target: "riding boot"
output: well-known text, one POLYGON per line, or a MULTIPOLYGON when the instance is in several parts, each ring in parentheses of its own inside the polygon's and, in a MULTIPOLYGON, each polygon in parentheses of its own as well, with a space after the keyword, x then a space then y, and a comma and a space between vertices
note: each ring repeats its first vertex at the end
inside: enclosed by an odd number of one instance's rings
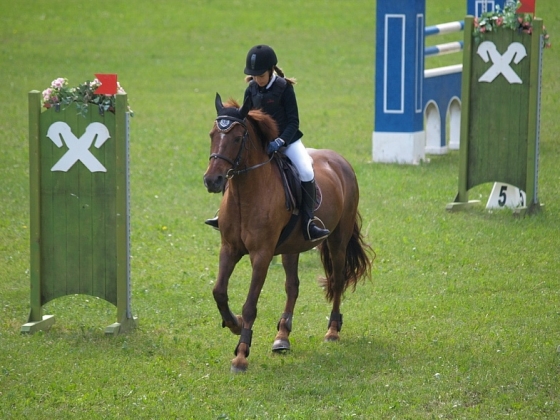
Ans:
MULTIPOLYGON (((219 231, 218 217, 217 213, 219 212, 216 212, 216 216, 212 218, 205 220, 205 222, 204 223, 210 226, 219 231)), ((225 191, 228 187, 228 182, 226 182, 224 186, 224 188, 222 192, 222 195, 225 194, 225 191)))
POLYGON ((305 240, 316 241, 326 238, 330 233, 329 229, 319 227, 314 224, 315 220, 319 220, 314 217, 314 209, 316 198, 316 190, 314 178, 313 180, 305 182, 301 182, 302 190, 302 227, 305 240))
POLYGON ((218 217, 218 216, 213 217, 215 218, 206 219, 204 223, 212 227, 217 230, 219 230, 218 217))

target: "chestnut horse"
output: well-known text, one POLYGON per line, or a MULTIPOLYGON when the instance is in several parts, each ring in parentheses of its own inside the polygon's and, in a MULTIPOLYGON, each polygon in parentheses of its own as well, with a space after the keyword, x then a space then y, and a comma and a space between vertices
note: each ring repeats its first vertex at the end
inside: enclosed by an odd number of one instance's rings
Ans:
POLYGON ((257 303, 273 256, 281 254, 286 277, 285 290, 287 297, 285 307, 277 326, 278 331, 271 350, 278 352, 290 349, 289 337, 299 286, 298 268, 299 254, 318 246, 326 275, 325 284, 326 298, 333 304, 325 340, 338 341, 342 323, 340 310, 341 298, 348 286, 354 289, 359 280, 370 275, 371 263, 368 253, 373 250, 364 243, 361 231, 361 217, 358 211, 359 192, 355 172, 345 159, 333 151, 308 149, 313 159, 316 182, 320 189, 322 201, 314 213, 332 233, 322 242, 304 241, 300 220, 288 237, 279 244, 280 233, 290 220, 293 211, 287 211, 285 190, 276 160, 267 155, 267 144, 278 136, 276 124, 270 116, 259 110, 251 110, 250 98, 240 107, 233 99, 224 105, 217 93, 215 103, 218 116, 210 133, 211 143, 210 161, 204 176, 204 184, 210 193, 224 193, 219 210, 219 228, 221 235, 218 278, 212 292, 222 319, 222 324, 240 337, 231 366, 233 373, 247 370, 252 334, 252 328, 257 315, 257 303), (237 263, 248 253, 253 270, 248 295, 242 309, 242 316, 233 315, 228 304, 228 282, 237 263))

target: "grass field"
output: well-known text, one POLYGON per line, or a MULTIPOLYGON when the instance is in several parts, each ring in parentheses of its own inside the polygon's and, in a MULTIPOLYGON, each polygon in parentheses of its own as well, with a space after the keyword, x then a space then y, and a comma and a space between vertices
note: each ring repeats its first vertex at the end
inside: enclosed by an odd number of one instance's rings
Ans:
MULTIPOLYGON (((560 2, 539 0, 536 8, 552 37, 553 49, 544 53, 539 194, 545 210, 534 218, 514 219, 509 211, 487 212, 483 206, 452 215, 444 210, 457 193, 458 153, 430 157, 430 161, 417 166, 371 164, 371 134, 373 130, 375 2, 363 1, 146 1, 101 0, 94 3, 38 0, 0 3, 0 77, 3 89, 0 117, 0 419, 136 418, 141 419, 433 419, 551 419, 560 417, 560 272, 559 247, 560 119, 559 55, 555 46, 560 33, 560 2), (207 194, 202 182, 209 151, 208 133, 215 117, 214 94, 241 99, 244 90, 243 69, 246 51, 257 42, 274 45, 285 73, 298 79, 297 92, 305 145, 340 151, 354 166, 361 188, 360 206, 366 237, 377 253, 372 278, 344 297, 341 343, 322 343, 330 310, 316 281, 322 273, 318 255, 312 251, 301 257, 301 285, 289 355, 273 355, 270 349, 284 302, 283 272, 280 265, 272 265, 261 297, 247 374, 231 375, 228 368, 238 338, 223 329, 211 292, 217 273, 219 235, 201 222, 216 211, 220 196, 207 194), (52 330, 31 335, 19 334, 29 312, 29 225, 27 92, 44 89, 57 77, 67 77, 74 86, 101 73, 117 73, 135 113, 131 129, 131 223, 132 309, 141 321, 137 331, 112 338, 104 336, 104 328, 117 320, 114 306, 90 296, 67 296, 48 303, 44 311, 57 317, 52 330)), ((465 2, 427 0, 427 25, 460 19, 465 15, 465 2)), ((250 264, 245 258, 234 273, 229 291, 233 309, 240 312, 248 286, 250 264)), ((486 201, 491 184, 473 188, 469 198, 486 201)), ((458 55, 430 59, 427 67, 459 62, 458 55)))

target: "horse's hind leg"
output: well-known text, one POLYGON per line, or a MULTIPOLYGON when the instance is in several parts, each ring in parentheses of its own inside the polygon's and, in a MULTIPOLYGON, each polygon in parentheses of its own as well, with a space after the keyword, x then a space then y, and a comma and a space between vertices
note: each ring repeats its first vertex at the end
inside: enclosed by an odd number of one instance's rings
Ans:
POLYGON ((292 328, 292 321, 294 309, 299 292, 299 283, 298 270, 299 254, 286 254, 282 256, 282 263, 286 274, 285 289, 287 298, 284 311, 277 325, 278 332, 274 340, 271 351, 278 352, 286 351, 290 349, 289 335, 292 328))
POLYGON ((332 265, 332 273, 328 274, 327 282, 327 286, 332 294, 332 309, 328 323, 328 330, 324 338, 325 341, 338 341, 340 338, 339 333, 342 326, 342 315, 340 312, 341 299, 344 291, 346 282, 345 275, 346 245, 342 246, 349 241, 343 241, 337 233, 341 233, 339 228, 327 240, 323 246, 327 246, 329 251, 332 265))

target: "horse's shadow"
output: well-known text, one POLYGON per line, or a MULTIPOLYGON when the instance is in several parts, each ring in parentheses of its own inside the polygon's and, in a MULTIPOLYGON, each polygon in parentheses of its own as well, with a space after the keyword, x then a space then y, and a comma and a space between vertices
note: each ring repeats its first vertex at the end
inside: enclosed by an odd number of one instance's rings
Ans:
POLYGON ((269 352, 267 357, 258 356, 255 360, 254 370, 268 370, 274 377, 281 376, 286 377, 292 375, 294 370, 301 372, 306 370, 315 375, 323 375, 327 377, 340 377, 357 378, 364 375, 375 375, 388 370, 392 371, 400 369, 400 365, 397 348, 390 343, 367 336, 346 336, 339 342, 322 342, 318 334, 308 339, 318 342, 312 346, 304 346, 297 343, 303 339, 293 336, 293 348, 287 352, 269 352))

